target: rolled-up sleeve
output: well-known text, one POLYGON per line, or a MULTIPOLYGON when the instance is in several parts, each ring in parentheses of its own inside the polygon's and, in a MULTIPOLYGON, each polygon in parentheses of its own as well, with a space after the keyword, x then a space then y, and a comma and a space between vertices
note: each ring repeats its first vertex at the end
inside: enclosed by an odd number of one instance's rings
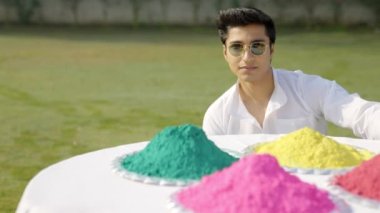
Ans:
POLYGON ((309 94, 306 98, 315 112, 319 110, 326 120, 331 122, 338 126, 351 129, 356 136, 368 139, 380 139, 380 103, 368 101, 363 99, 357 94, 349 94, 347 91, 334 81, 330 81, 322 78, 315 78, 306 81, 308 86, 304 86, 309 90, 309 94))

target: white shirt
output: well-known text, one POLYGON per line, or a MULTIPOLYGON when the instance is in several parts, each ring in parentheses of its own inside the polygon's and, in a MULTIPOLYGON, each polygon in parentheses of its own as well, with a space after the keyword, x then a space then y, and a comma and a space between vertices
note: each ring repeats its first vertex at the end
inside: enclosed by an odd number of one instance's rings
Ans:
POLYGON ((275 87, 267 107, 262 128, 257 121, 247 110, 240 97, 238 83, 235 84, 220 97, 210 106, 205 114, 203 122, 203 129, 209 135, 238 134, 250 134, 254 133, 275 134, 288 133, 307 126, 326 134, 327 120, 341 127, 352 129, 354 134, 359 137, 371 139, 380 139, 380 103, 367 101, 363 99, 357 94, 350 94, 334 81, 329 81, 318 76, 305 74, 300 71, 289 72, 291 71, 273 69, 275 87))

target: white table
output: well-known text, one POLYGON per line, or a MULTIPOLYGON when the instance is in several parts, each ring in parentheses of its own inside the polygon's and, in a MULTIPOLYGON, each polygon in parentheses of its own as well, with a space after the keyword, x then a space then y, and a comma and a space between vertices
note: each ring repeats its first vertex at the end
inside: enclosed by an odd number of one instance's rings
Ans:
MULTIPOLYGON (((127 180, 112 171, 112 162, 115 158, 124 154, 144 148, 147 142, 142 142, 128 145, 124 145, 92 152, 67 159, 42 170, 30 181, 25 190, 17 208, 17 213, 104 213, 149 212, 168 212, 167 203, 169 195, 182 187, 148 185, 127 180)), ((261 142, 271 140, 280 135, 228 135, 226 136, 217 136, 209 137, 220 147, 238 151, 242 151, 246 146, 261 142)), ((380 141, 373 141, 338 137, 340 138, 334 138, 340 142, 368 149, 376 153, 380 153, 380 141)), ((296 175, 305 181, 316 184, 321 188, 326 188, 329 176, 323 175, 296 175)), ((371 209, 355 204, 349 203, 353 212, 364 213, 380 212, 380 210, 371 209)))

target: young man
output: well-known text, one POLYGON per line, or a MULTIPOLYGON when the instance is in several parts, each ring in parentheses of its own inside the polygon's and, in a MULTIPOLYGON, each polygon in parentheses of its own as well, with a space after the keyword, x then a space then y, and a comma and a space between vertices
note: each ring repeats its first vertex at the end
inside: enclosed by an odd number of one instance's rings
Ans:
POLYGON ((350 94, 334 81, 330 81, 314 75, 308 75, 298 71, 292 72, 283 70, 273 69, 271 65, 272 58, 275 51, 275 28, 272 19, 267 15, 258 9, 236 8, 221 11, 219 15, 218 26, 219 35, 223 44, 223 53, 231 71, 237 76, 237 82, 211 105, 204 116, 203 128, 208 135, 236 134, 265 133, 287 133, 307 126, 326 134, 326 120, 344 128, 351 128, 357 137, 372 139, 380 139, 380 103, 366 101, 356 94, 350 94))

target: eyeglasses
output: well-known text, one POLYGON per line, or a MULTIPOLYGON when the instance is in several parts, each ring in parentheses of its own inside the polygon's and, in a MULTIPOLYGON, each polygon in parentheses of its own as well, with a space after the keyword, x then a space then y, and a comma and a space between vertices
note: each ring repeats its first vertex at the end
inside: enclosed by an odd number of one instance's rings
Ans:
MULTIPOLYGON (((246 51, 247 47, 240 43, 234 43, 228 46, 228 50, 230 54, 236 57, 238 57, 242 56, 245 51, 246 51)), ((267 44, 266 44, 262 42, 254 42, 249 45, 250 52, 254 55, 260 55, 264 54, 267 44)))

